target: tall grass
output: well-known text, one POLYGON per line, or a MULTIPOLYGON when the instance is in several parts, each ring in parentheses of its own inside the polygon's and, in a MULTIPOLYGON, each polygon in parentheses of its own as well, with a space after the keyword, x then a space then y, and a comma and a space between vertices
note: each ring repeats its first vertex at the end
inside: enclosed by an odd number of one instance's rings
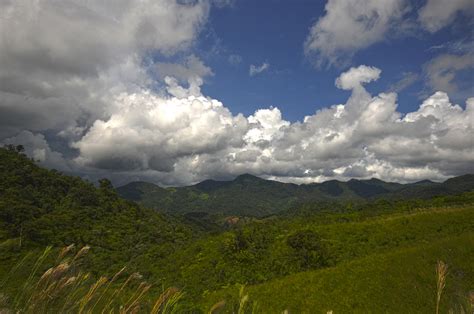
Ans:
MULTIPOLYGON (((238 296, 237 300, 233 299, 237 303, 232 304, 226 309, 231 311, 229 313, 239 314, 254 313, 262 312, 259 309, 258 303, 254 301, 250 301, 249 295, 245 291, 245 285, 240 285, 238 296)), ((213 305, 210 309, 208 313, 213 314, 221 313, 226 307, 227 303, 225 300, 221 300, 213 305)), ((228 314, 228 311, 224 312, 228 314)))
POLYGON ((439 309, 442 293, 445 287, 447 274, 448 274, 448 269, 447 264, 446 264, 442 261, 438 261, 436 268, 437 280, 437 284, 436 305, 436 314, 439 314, 439 309))
POLYGON ((52 247, 47 247, 35 261, 24 282, 17 293, 9 296, 5 293, 1 293, 9 282, 15 279, 16 272, 24 266, 27 260, 32 254, 28 254, 16 264, 0 283, 0 312, 25 313, 44 313, 48 312, 69 313, 118 313, 123 314, 127 313, 148 312, 155 314, 172 313, 183 293, 177 288, 170 288, 161 293, 153 303, 149 300, 154 298, 150 293, 152 285, 143 280, 139 273, 134 273, 127 275, 126 267, 122 268, 110 278, 102 276, 95 280, 91 274, 81 270, 80 263, 89 251, 91 247, 85 246, 77 250, 73 244, 60 250, 52 266, 42 273, 38 270, 45 267, 46 262, 52 251, 52 247))
MULTIPOLYGON (((123 267, 110 278, 102 276, 95 280, 90 273, 81 271, 80 263, 90 250, 88 246, 77 249, 73 244, 60 250, 52 266, 41 274, 39 270, 45 267, 45 263, 52 251, 52 247, 47 247, 34 262, 18 293, 8 296, 2 292, 6 284, 15 277, 15 272, 24 267, 28 258, 32 256, 31 252, 18 262, 0 283, 0 313, 48 313, 52 312, 65 313, 117 313, 121 314, 130 313, 144 313, 159 314, 175 312, 183 294, 178 288, 172 287, 165 290, 155 298, 149 293, 153 285, 143 280, 141 275, 136 272, 127 275, 127 268, 123 267)), ((435 313, 440 314, 440 306, 448 275, 448 265, 442 261, 438 261, 436 267, 436 304, 435 313)), ((237 303, 232 312, 239 314, 260 312, 256 302, 249 302, 249 296, 245 291, 245 286, 240 286, 237 303)), ((474 292, 470 291, 464 302, 455 309, 451 309, 448 313, 471 313, 474 306, 474 292)), ((207 313, 211 314, 218 313, 225 309, 227 303, 223 300, 213 305, 207 313)), ((290 313, 286 310, 282 313, 290 313)))

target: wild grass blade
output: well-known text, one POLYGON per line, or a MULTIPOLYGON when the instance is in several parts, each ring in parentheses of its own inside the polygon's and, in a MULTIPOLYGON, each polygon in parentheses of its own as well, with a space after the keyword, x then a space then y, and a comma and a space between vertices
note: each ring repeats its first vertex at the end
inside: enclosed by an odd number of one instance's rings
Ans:
POLYGON ((125 266, 117 272, 107 284, 104 290, 97 299, 93 306, 92 305, 91 311, 95 310, 94 309, 99 303, 106 294, 108 291, 110 287, 121 274, 126 270, 126 266, 125 266))
POLYGON ((179 289, 175 288, 176 287, 171 287, 164 291, 158 298, 153 307, 151 311, 151 314, 155 314, 159 313, 160 310, 167 300, 175 294, 179 292, 179 289))
POLYGON ((180 290, 169 297, 166 301, 161 312, 163 314, 170 313, 174 313, 175 307, 175 306, 180 299, 182 298, 183 294, 180 290))
POLYGON ((437 278, 437 287, 436 308, 436 314, 439 314, 439 310, 442 293, 445 287, 447 274, 448 272, 448 266, 442 261, 438 261, 436 268, 437 278))
POLYGON ((218 302, 213 305, 209 311, 209 314, 213 314, 225 307, 226 303, 224 300, 222 300, 218 302))
POLYGON ((114 299, 118 299, 118 297, 131 280, 139 278, 141 278, 141 275, 138 273, 132 273, 126 280, 119 289, 116 289, 109 299, 109 302, 107 302, 105 307, 102 309, 101 313, 106 313, 106 310, 110 307, 114 300, 114 299))
POLYGON ((81 302, 80 300, 80 305, 78 313, 82 313, 87 305, 92 299, 96 293, 98 289, 107 282, 107 278, 103 276, 101 276, 90 288, 86 295, 82 297, 81 302))
POLYGON ((30 292, 31 288, 31 283, 33 278, 41 265, 48 256, 52 249, 52 246, 47 246, 40 257, 39 257, 35 263, 29 276, 25 282, 21 291, 15 298, 14 305, 15 308, 18 308, 22 299, 23 299, 24 295, 30 292))
POLYGON ((29 252, 11 269, 5 277, 0 284, 0 289, 4 287, 4 286, 8 281, 13 274, 21 267, 22 267, 25 262, 32 254, 32 252, 29 252))

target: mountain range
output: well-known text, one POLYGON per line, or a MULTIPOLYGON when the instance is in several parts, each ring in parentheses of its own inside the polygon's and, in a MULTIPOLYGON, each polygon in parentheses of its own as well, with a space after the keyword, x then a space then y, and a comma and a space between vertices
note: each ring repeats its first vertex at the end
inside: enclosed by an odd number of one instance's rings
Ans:
POLYGON ((360 180, 352 179, 346 182, 332 180, 321 183, 302 184, 300 185, 263 179, 249 174, 243 174, 230 181, 206 180, 192 186, 164 188, 149 182, 132 182, 117 188, 118 194, 124 198, 137 202, 147 207, 164 212, 180 214, 199 212, 214 214, 261 217, 277 214, 289 210, 294 207, 305 203, 371 200, 377 198, 388 198, 392 199, 409 198, 429 198, 440 195, 447 195, 460 193, 474 189, 474 175, 469 174, 451 178, 441 183, 425 180, 408 184, 388 182, 373 178, 368 180, 360 180))

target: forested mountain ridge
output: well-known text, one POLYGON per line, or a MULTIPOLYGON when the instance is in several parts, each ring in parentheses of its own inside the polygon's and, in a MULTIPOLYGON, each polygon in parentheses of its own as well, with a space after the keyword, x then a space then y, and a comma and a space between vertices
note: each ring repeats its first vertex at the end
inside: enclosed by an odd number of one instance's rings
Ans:
POLYGON ((15 148, 9 147, 8 149, 0 148, 0 240, 4 245, 16 247, 20 250, 24 247, 43 245, 61 246, 73 243, 79 246, 89 245, 94 247, 90 266, 98 271, 114 271, 108 266, 131 263, 137 256, 151 254, 162 255, 185 243, 193 237, 198 236, 199 232, 175 219, 163 215, 153 210, 141 207, 134 203, 120 198, 108 180, 100 180, 98 187, 77 177, 63 175, 57 171, 41 168, 30 159, 15 148))
POLYGON ((316 202, 353 201, 368 200, 378 198, 396 199, 407 198, 428 198, 440 195, 450 195, 460 193, 474 189, 474 175, 465 175, 449 179, 442 183, 433 182, 426 180, 409 184, 403 184, 383 181, 378 179, 360 180, 352 179, 346 182, 332 180, 321 183, 315 183, 298 185, 267 180, 248 174, 237 176, 234 180, 226 181, 206 180, 191 186, 167 188, 163 188, 148 182, 133 182, 117 188, 118 194, 127 199, 135 201, 147 207, 156 209, 160 211, 180 214, 192 212, 203 212, 214 214, 261 217, 277 214, 306 203, 316 202))

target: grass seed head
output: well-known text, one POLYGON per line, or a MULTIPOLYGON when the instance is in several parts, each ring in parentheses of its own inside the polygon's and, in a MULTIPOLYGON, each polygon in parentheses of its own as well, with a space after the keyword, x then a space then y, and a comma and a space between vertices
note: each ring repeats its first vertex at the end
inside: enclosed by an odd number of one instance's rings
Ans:
POLYGON ((90 246, 89 246, 85 245, 87 246, 82 247, 75 256, 74 259, 74 260, 78 259, 87 254, 90 249, 90 246))
POLYGON ((75 244, 70 244, 70 245, 65 247, 62 249, 61 250, 58 256, 59 261, 60 260, 66 256, 69 252, 73 250, 75 246, 75 244))

